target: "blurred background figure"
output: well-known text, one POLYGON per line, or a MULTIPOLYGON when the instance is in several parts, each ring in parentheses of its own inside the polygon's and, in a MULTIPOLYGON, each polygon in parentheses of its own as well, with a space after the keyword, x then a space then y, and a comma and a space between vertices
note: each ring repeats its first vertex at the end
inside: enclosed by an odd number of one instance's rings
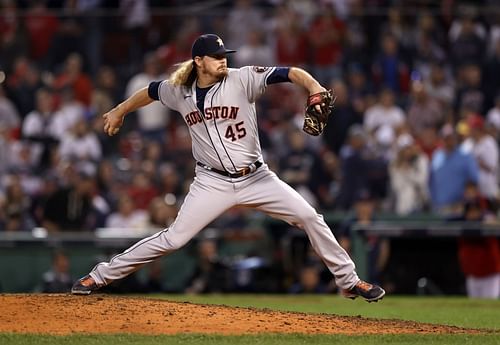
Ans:
MULTIPOLYGON (((162 102, 155 102, 138 110, 137 123, 142 135, 147 139, 162 142, 164 142, 165 131, 170 119, 169 114, 169 110, 160 103, 162 102)), ((144 58, 143 71, 136 74, 129 81, 126 88, 125 97, 128 97, 140 89, 148 86, 151 82, 165 79, 166 77, 160 69, 160 65, 157 56, 152 53, 148 53, 144 58)))
POLYGON ((429 172, 429 162, 426 156, 420 152, 419 148, 415 145, 413 137, 409 133, 404 133, 397 138, 396 143, 396 157, 391 163, 389 170, 392 191, 394 199, 395 209, 397 214, 403 215, 424 210, 429 198, 428 184, 429 172))
POLYGON ((212 238, 200 238, 197 244, 197 262, 195 270, 187 282, 185 291, 183 292, 192 294, 197 293, 220 293, 228 290, 229 286, 229 273, 228 268, 225 263, 222 262, 218 255, 218 248, 216 239, 212 238))
MULTIPOLYGON (((458 255, 461 269, 466 277, 466 285, 467 295, 471 298, 479 298, 498 299, 500 295, 500 243, 496 237, 461 237, 458 242, 458 255)), ((485 220, 485 214, 487 211, 485 207, 486 203, 481 204, 480 199, 476 198, 475 199, 466 201, 464 207, 462 217, 458 219, 470 223, 466 225, 468 230, 472 230, 480 226, 485 220)))
POLYGON ((444 215, 457 214, 459 211, 462 198, 466 184, 470 182, 478 183, 479 170, 478 166, 472 155, 464 152, 459 148, 457 134, 455 130, 452 126, 447 124, 442 128, 441 133, 444 143, 443 147, 435 151, 432 157, 430 176, 430 187, 431 203, 434 211, 444 215))
POLYGON ((62 293, 69 292, 72 286, 73 278, 70 274, 70 264, 69 259, 65 253, 61 251, 56 251, 52 257, 52 265, 51 269, 43 274, 42 281, 42 285, 41 292, 46 293, 62 293))
POLYGON ((148 224, 147 220, 148 216, 147 212, 143 210, 135 209, 133 200, 128 195, 124 194, 119 198, 118 203, 117 212, 111 213, 106 220, 106 227, 117 229, 120 229, 124 234, 131 235, 135 234, 138 236, 145 230, 148 224))
POLYGON ((312 265, 306 265, 300 270, 299 275, 299 280, 290 287, 288 292, 292 294, 322 294, 330 292, 329 287, 323 284, 320 277, 320 272, 316 265, 310 264, 312 265))
POLYGON ((499 170, 499 153, 497 141, 491 135, 486 132, 485 127, 484 118, 477 114, 472 114, 466 120, 470 133, 470 137, 462 145, 463 149, 473 155, 479 169, 478 180, 479 190, 482 195, 488 199, 492 204, 496 204, 499 196, 498 178, 499 170))

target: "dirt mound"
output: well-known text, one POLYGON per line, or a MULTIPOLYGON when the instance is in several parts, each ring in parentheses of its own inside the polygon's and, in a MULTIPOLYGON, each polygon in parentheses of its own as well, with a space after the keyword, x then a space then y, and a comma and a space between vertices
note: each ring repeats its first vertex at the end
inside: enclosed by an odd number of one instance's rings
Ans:
POLYGON ((61 335, 75 333, 109 333, 162 334, 191 333, 244 334, 267 333, 339 334, 379 334, 418 333, 422 334, 439 333, 479 333, 479 331, 454 327, 397 320, 383 320, 320 314, 312 314, 255 309, 173 302, 152 299, 99 295, 86 296, 56 295, 14 295, 0 295, 0 305, 2 309, 0 316, 0 332, 31 333, 61 335))

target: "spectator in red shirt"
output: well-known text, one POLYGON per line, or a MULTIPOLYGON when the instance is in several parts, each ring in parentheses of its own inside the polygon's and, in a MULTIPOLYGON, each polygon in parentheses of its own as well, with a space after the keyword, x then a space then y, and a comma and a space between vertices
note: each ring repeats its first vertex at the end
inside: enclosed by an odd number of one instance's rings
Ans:
POLYGON ((44 1, 33 1, 31 7, 27 12, 24 23, 28 34, 30 44, 28 45, 31 49, 30 53, 30 57, 37 60, 42 60, 46 57, 52 42, 53 38, 59 27, 59 22, 56 16, 55 16, 48 10, 44 1))
POLYGON ((307 44, 307 37, 303 30, 298 13, 283 5, 278 12, 278 24, 276 30, 276 53, 277 65, 284 66, 302 66, 306 64, 307 44))
POLYGON ((53 87, 56 89, 62 89, 69 86, 73 89, 75 99, 83 104, 87 107, 89 107, 91 103, 92 85, 90 78, 82 71, 82 59, 80 55, 76 53, 73 53, 68 56, 65 63, 64 71, 55 79, 53 87))
MULTIPOLYGON (((493 237, 463 237, 459 239, 458 248, 458 255, 461 268, 466 277, 466 287, 468 296, 472 298, 484 298, 497 299, 500 295, 500 246, 497 238, 493 237)), ((483 220, 484 211, 479 200, 466 202, 464 209, 464 216, 463 220, 470 222, 478 227, 483 220)))
POLYGON ((333 7, 330 5, 324 5, 319 16, 313 22, 308 33, 308 39, 310 43, 311 53, 311 61, 313 65, 313 74, 321 84, 329 84, 332 79, 340 77, 340 66, 342 55, 342 48, 341 44, 344 37, 345 25, 341 20, 336 17, 333 7))
POLYGON ((133 201, 134 199, 135 208, 144 210, 148 209, 150 202, 158 195, 158 191, 156 187, 152 183, 149 177, 143 172, 138 172, 133 178, 131 187, 128 190, 128 195, 133 201))
POLYGON ((2 1, 0 16, 0 65, 7 73, 11 72, 16 56, 25 55, 28 49, 27 40, 19 18, 20 17, 16 3, 11 0, 2 1))

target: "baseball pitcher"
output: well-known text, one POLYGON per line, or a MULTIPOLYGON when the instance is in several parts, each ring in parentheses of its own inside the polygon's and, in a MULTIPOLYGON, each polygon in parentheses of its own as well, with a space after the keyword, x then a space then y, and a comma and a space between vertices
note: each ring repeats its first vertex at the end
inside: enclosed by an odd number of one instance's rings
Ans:
POLYGON ((88 294, 114 281, 125 277, 138 269, 143 265, 180 248, 223 212, 237 205, 255 208, 275 218, 281 219, 305 231, 314 249, 335 277, 336 284, 342 289, 344 296, 351 298, 359 296, 371 302, 380 300, 386 293, 381 287, 360 280, 355 270, 355 265, 346 252, 339 244, 321 215, 293 189, 277 177, 264 162, 259 141, 255 103, 269 84, 291 82, 306 89, 309 93, 303 130, 310 135, 321 135, 333 108, 334 94, 323 87, 308 73, 300 68, 266 67, 243 67, 239 69, 228 68, 226 55, 236 51, 226 49, 221 38, 210 33, 197 38, 192 47, 192 59, 180 64, 175 72, 166 80, 155 82, 137 92, 104 115, 104 131, 111 136, 116 134, 122 125, 126 114, 157 100, 182 115, 192 137, 192 153, 196 163, 196 176, 174 222, 167 228, 135 244, 109 261, 97 264, 90 273, 76 282, 72 289, 72 294, 88 294))

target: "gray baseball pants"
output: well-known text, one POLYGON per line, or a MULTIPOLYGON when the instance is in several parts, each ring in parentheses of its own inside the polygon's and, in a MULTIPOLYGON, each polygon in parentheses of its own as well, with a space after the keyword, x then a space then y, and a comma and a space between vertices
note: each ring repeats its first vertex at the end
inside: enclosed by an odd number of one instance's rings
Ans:
POLYGON ((339 244, 324 220, 304 199, 301 195, 280 179, 265 164, 254 173, 237 179, 230 179, 200 167, 196 167, 196 176, 174 222, 167 228, 138 242, 123 252, 113 257, 110 261, 97 264, 89 274, 99 286, 104 286, 115 280, 121 279, 137 270, 143 265, 179 249, 223 212, 236 205, 252 207, 274 217, 285 221, 305 231, 315 251, 334 275, 337 286, 343 289, 350 289, 360 280, 355 271, 355 265, 346 252, 339 244))

